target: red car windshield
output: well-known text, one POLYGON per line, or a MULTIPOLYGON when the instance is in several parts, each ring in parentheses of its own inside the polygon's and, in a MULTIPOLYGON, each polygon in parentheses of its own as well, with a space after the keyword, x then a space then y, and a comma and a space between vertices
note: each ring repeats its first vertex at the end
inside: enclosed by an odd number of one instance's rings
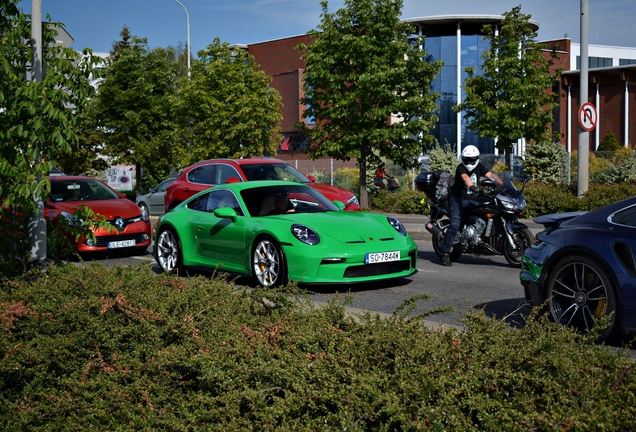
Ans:
POLYGON ((248 181, 257 180, 279 180, 292 181, 306 183, 310 183, 310 180, 302 173, 290 165, 286 164, 242 164, 241 168, 248 181))
POLYGON ((118 199, 121 198, 117 193, 102 183, 96 180, 84 179, 77 179, 75 180, 51 180, 51 188, 50 199, 55 202, 99 200, 118 199))

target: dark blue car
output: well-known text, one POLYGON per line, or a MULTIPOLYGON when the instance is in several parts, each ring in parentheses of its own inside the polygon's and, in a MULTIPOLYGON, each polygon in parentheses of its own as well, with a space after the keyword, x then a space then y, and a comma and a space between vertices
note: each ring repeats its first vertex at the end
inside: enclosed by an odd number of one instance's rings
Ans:
POLYGON ((616 333, 627 334, 636 334, 636 196, 590 212, 562 213, 536 217, 534 221, 544 225, 545 230, 537 234, 535 245, 525 250, 520 277, 527 299, 533 306, 540 306, 545 302, 554 321, 574 328, 583 333, 588 333, 600 317, 610 316, 610 324, 599 334, 599 339, 604 340, 616 333))

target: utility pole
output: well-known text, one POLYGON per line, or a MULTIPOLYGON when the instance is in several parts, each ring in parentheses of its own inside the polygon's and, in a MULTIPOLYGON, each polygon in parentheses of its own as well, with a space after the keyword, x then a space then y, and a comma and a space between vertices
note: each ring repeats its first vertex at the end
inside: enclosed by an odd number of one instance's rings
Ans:
MULTIPOLYGON (((29 253, 32 265, 37 267, 44 268, 47 256, 47 250, 46 221, 44 217, 44 202, 42 196, 34 196, 34 199, 36 208, 29 221, 28 229, 29 241, 29 253)), ((42 7, 41 0, 32 0, 31 33, 32 59, 32 67, 31 82, 35 85, 42 81, 42 7)), ((33 163, 37 170, 41 163, 41 155, 38 141, 33 143, 36 150, 36 159, 33 163)), ((39 183, 42 179, 38 173, 36 181, 39 183)))
MULTIPOLYGON (((581 68, 580 73, 580 107, 588 101, 588 0, 580 0, 580 10, 581 14, 580 21, 581 68)), ((581 199, 588 190, 589 174, 589 132, 583 129, 582 125, 579 123, 578 162, 577 196, 581 199)))

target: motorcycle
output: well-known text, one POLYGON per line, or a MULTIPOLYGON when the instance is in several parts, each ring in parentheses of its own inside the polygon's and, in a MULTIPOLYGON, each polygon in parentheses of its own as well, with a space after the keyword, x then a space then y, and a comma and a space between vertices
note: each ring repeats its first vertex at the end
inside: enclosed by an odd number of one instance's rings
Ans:
MULTIPOLYGON (((527 207, 523 191, 528 178, 523 179, 523 187, 519 191, 513 183, 510 173, 504 173, 501 177, 504 183, 500 186, 490 179, 482 180, 482 192, 471 200, 471 205, 464 211, 460 227, 453 242, 453 248, 450 254, 450 261, 456 261, 465 253, 480 255, 503 255, 511 266, 520 268, 525 250, 534 244, 534 238, 529 228, 518 220, 527 207)), ((435 252, 441 259, 442 253, 441 248, 445 234, 450 225, 450 203, 448 199, 441 199, 436 192, 441 171, 420 173, 415 180, 416 188, 425 193, 431 205, 430 219, 425 228, 433 235, 432 241, 435 252)))
POLYGON ((387 179, 387 190, 390 192, 395 192, 399 189, 400 185, 400 184, 399 180, 393 177, 387 179))

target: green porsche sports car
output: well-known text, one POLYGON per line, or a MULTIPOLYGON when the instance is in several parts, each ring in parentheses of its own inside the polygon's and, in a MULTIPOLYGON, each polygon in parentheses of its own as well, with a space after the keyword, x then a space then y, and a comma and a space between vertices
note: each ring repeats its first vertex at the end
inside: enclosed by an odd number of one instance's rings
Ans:
POLYGON ((306 184, 276 181, 253 181, 221 185, 198 193, 161 217, 154 230, 154 257, 164 272, 180 272, 185 269, 218 270, 251 277, 261 286, 278 286, 290 280, 305 284, 355 283, 406 277, 416 273, 417 247, 400 222, 393 217, 374 213, 342 211, 345 205, 337 201, 333 202, 306 184))

